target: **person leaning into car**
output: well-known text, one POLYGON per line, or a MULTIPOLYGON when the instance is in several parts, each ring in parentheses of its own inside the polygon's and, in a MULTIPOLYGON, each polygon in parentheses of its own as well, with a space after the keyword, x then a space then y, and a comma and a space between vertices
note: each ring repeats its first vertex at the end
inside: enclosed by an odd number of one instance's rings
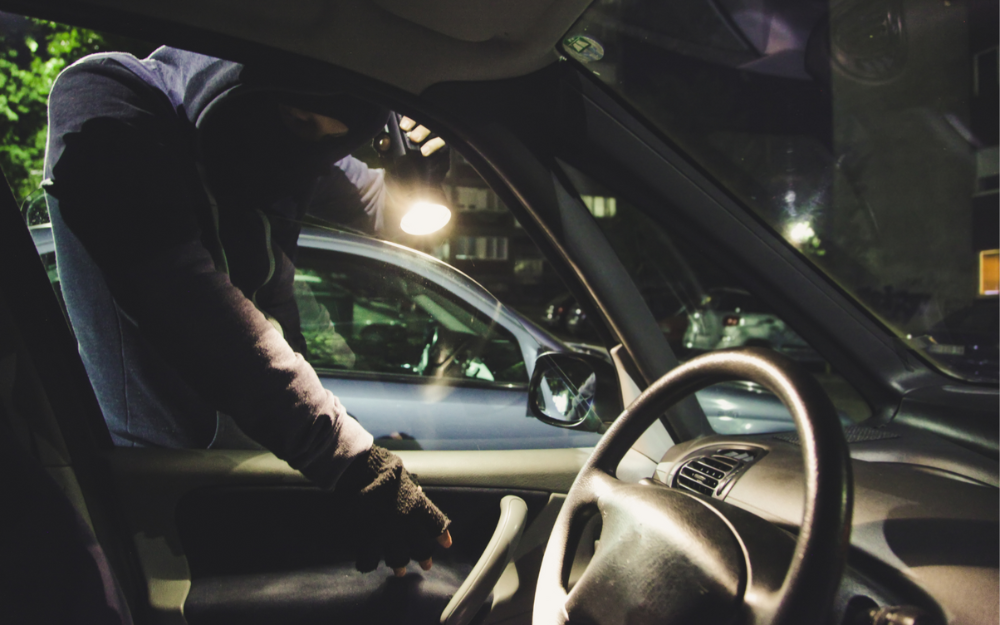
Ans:
POLYGON ((43 185, 51 216, 63 294, 86 368, 116 445, 138 447, 206 448, 226 445, 228 414, 241 432, 278 455, 320 487, 354 494, 360 529, 368 533, 356 560, 359 570, 374 570, 381 558, 401 576, 410 557, 429 569, 433 544, 450 546, 449 521, 407 475, 398 457, 373 444, 373 438, 323 385, 303 356, 299 313, 293 294, 296 245, 301 221, 319 186, 329 217, 347 222, 359 220, 376 229, 384 219, 385 187, 381 170, 371 170, 348 155, 383 128, 390 112, 372 104, 289 77, 290 71, 271 71, 162 47, 145 59, 117 53, 90 55, 66 69, 56 80, 50 96, 48 141, 43 185))

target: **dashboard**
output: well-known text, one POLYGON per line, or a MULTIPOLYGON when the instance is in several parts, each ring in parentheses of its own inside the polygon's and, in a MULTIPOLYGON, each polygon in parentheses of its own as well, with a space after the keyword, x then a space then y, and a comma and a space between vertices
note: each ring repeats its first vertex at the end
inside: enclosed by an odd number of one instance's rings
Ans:
MULTIPOLYGON (((873 622, 857 619, 875 606, 912 606, 934 622, 960 624, 997 623, 1000 618, 1000 495, 996 463, 954 444, 904 426, 892 425, 881 428, 854 426, 845 430, 851 453, 855 485, 851 545, 847 568, 835 604, 832 623, 873 622)), ((802 517, 804 490, 801 450, 794 432, 748 437, 708 437, 673 446, 659 464, 653 481, 723 500, 757 515, 794 534, 802 517)))

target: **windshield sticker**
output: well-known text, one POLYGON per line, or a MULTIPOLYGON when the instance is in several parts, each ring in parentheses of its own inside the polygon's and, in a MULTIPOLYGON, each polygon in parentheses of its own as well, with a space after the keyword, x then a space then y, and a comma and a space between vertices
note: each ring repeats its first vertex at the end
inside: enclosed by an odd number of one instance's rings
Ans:
POLYGON ((583 35, 576 35, 566 39, 564 42, 565 49, 581 62, 592 62, 599 61, 604 57, 605 53, 603 46, 593 38, 583 35))

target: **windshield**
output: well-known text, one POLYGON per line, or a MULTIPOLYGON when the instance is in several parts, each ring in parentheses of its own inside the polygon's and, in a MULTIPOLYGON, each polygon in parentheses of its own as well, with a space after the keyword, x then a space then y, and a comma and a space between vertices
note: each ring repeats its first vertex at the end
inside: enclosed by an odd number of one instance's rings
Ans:
POLYGON ((563 39, 563 50, 631 104, 711 176, 903 340, 945 372, 970 380, 996 383, 998 376, 997 259, 998 235, 998 125, 997 2, 890 0, 775 2, 771 0, 601 0, 593 4, 563 39))

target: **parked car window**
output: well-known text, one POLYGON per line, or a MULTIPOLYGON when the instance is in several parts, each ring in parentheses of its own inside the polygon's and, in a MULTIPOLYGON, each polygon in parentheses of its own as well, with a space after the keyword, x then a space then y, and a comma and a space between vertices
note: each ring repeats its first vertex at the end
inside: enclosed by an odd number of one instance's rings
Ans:
POLYGON ((387 263, 316 249, 300 249, 295 278, 295 290, 308 351, 306 357, 316 368, 506 383, 527 383, 527 370, 516 338, 494 320, 443 292, 427 279, 387 263))

